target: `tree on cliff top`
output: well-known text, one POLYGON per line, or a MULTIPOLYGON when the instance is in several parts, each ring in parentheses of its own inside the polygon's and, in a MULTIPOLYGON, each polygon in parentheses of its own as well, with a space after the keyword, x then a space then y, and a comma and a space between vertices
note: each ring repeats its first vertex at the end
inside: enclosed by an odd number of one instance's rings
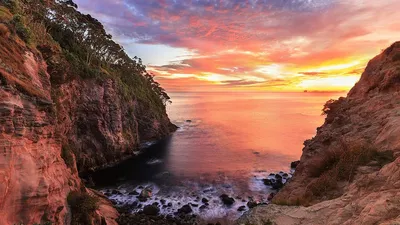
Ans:
POLYGON ((6 6, 19 6, 18 13, 29 16, 31 22, 39 23, 45 25, 47 31, 60 46, 67 58, 74 66, 78 73, 84 78, 95 78, 100 79, 105 76, 110 76, 121 81, 122 89, 126 91, 127 96, 137 98, 142 101, 150 102, 164 109, 163 105, 170 102, 170 98, 163 88, 154 80, 153 76, 146 71, 146 67, 138 57, 131 58, 127 55, 122 46, 113 41, 111 35, 106 32, 104 26, 96 19, 89 15, 82 14, 76 10, 77 6, 72 0, 44 0, 40 1, 20 0, 6 0, 6 6))

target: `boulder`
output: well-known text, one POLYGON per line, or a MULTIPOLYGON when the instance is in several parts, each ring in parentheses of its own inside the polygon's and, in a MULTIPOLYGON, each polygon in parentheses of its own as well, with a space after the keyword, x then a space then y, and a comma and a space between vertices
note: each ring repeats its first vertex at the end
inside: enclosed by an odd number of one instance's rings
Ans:
POLYGON ((272 185, 272 181, 269 179, 264 179, 262 180, 265 185, 271 186, 272 185))
POLYGON ((236 210, 239 211, 241 212, 246 210, 246 206, 241 206, 236 210))
POLYGON ((142 212, 146 215, 150 216, 154 216, 158 215, 160 210, 157 206, 153 205, 147 205, 143 208, 142 212))
POLYGON ((248 208, 251 208, 249 209, 256 207, 258 204, 254 201, 252 200, 247 203, 248 208))
POLYGON ((148 201, 146 200, 152 196, 152 192, 151 189, 147 188, 143 189, 138 197, 139 201, 143 202, 148 201))
POLYGON ((189 206, 191 205, 185 204, 187 205, 183 205, 178 211, 179 214, 188 214, 192 212, 193 211, 191 207, 189 206))
POLYGON ((130 195, 139 195, 139 194, 135 189, 134 191, 127 193, 130 195))
POLYGON ((299 159, 298 161, 291 162, 291 165, 290 165, 292 169, 295 169, 298 165, 300 163, 299 159))
POLYGON ((223 194, 220 196, 221 201, 226 205, 228 205, 228 206, 233 204, 235 201, 233 198, 228 196, 229 195, 223 194))

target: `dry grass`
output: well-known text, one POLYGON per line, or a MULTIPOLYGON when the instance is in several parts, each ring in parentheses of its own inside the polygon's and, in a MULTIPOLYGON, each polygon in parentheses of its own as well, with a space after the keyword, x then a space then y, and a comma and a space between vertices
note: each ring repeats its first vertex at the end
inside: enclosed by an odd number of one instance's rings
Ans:
POLYGON ((347 147, 343 144, 342 148, 335 150, 331 150, 325 153, 323 157, 319 159, 314 163, 312 163, 309 169, 310 176, 315 178, 307 187, 307 193, 312 196, 323 196, 337 187, 338 182, 344 181, 351 182, 355 175, 358 167, 365 165, 372 161, 376 161, 380 167, 394 160, 393 153, 390 151, 380 152, 376 149, 366 145, 362 146, 347 147))
POLYGON ((86 193, 76 192, 70 192, 67 198, 67 201, 71 209, 72 216, 71 220, 71 224, 74 225, 87 224, 91 224, 91 217, 93 214, 98 208, 98 199, 86 193))
POLYGON ((3 6, 0 6, 0 22, 7 22, 11 20, 13 16, 9 10, 7 10, 9 9, 3 6))
POLYGON ((37 46, 41 46, 45 45, 54 47, 56 49, 61 50, 60 46, 52 39, 51 35, 49 35, 46 28, 44 24, 36 21, 29 15, 27 15, 25 19, 26 21, 26 25, 29 29, 31 34, 31 42, 32 46, 36 47, 37 46))
POLYGON ((0 23, 0 37, 7 38, 9 38, 10 34, 10 32, 8 28, 5 24, 0 23))
POLYGON ((4 77, 8 84, 14 84, 18 90, 27 95, 32 96, 38 97, 40 98, 47 99, 47 96, 39 89, 34 86, 30 83, 23 81, 15 77, 4 70, 0 68, 0 77, 4 77))

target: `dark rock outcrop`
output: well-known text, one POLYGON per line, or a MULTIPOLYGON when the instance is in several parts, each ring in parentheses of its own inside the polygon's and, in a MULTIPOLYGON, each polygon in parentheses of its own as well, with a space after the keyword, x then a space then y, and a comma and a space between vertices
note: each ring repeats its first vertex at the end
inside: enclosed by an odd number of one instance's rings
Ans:
POLYGON ((223 203, 224 204, 229 206, 233 204, 235 202, 234 198, 227 196, 229 195, 223 194, 220 196, 220 198, 223 203))

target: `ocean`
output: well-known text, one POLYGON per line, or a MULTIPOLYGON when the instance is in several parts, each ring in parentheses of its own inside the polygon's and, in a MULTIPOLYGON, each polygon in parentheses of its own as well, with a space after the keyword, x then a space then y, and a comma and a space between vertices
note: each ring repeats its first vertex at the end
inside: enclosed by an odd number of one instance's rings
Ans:
POLYGON ((147 143, 149 147, 144 153, 113 168, 104 171, 94 179, 99 189, 117 204, 131 206, 132 212, 140 211, 143 206, 157 202, 163 214, 172 214, 183 205, 191 204, 194 213, 207 220, 219 218, 234 220, 244 213, 237 210, 241 206, 245 206, 249 200, 267 204, 267 197, 273 190, 263 183, 263 179, 274 176, 270 173, 291 174, 290 163, 300 158, 304 141, 313 137, 317 128, 323 124, 325 118, 321 114, 324 103, 330 99, 335 99, 347 93, 283 93, 249 92, 208 93, 170 93, 172 104, 167 106, 167 111, 171 121, 179 127, 171 136, 157 143, 147 143), (138 194, 146 187, 152 190, 152 196, 147 202, 141 203, 137 201, 137 196, 131 193, 135 190, 138 194), (235 203, 231 206, 224 205, 218 197, 223 193, 235 198, 235 203), (206 198, 210 202, 203 208, 202 198, 206 198))

